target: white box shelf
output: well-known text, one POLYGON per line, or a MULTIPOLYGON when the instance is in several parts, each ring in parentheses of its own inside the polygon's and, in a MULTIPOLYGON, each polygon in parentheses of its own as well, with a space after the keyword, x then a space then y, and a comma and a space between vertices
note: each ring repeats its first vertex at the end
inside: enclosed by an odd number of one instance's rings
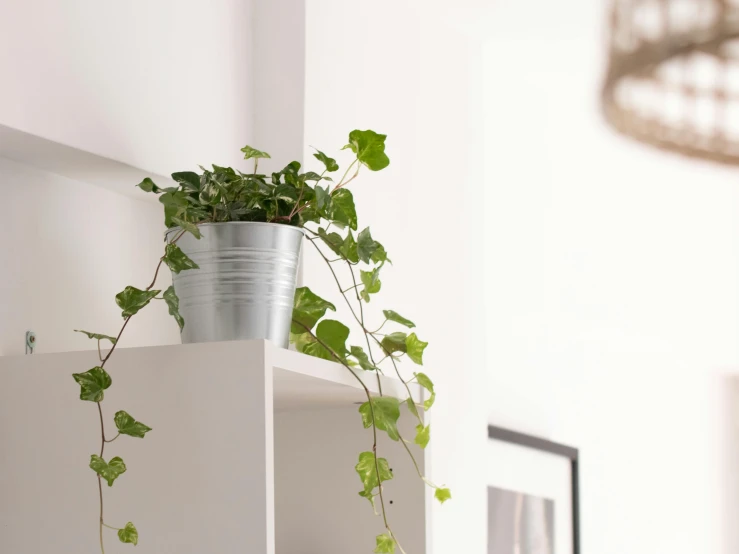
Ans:
MULTIPOLYGON (((354 470, 359 452, 372 449, 372 431, 363 429, 356 405, 365 399, 362 388, 343 366, 275 347, 266 340, 118 349, 106 366, 114 381, 102 404, 108 437, 114 436, 113 413, 122 409, 154 429, 143 440, 124 436, 105 446, 105 459, 120 455, 128 467, 111 488, 104 486, 106 523, 119 527, 132 520, 140 531, 137 554, 338 554, 371 552, 375 535, 384 531, 380 517, 374 517, 369 503, 357 494, 362 485, 354 470)), ((96 405, 78 400, 79 388, 70 375, 98 365, 97 351, 0 357, 0 552, 9 554, 98 553, 98 484, 88 464, 90 455, 100 451, 100 431, 96 405)), ((397 478, 385 484, 386 501, 393 528, 409 554, 425 554, 429 497, 403 447, 381 434, 377 452, 388 459, 397 478)), ((383 394, 404 398, 407 392, 398 380, 382 376, 383 394)), ((106 553, 123 552, 132 547, 120 544, 114 531, 106 531, 106 553)), ((360 372, 370 391, 378 392, 374 373, 360 372)), ((404 413, 405 429, 409 439, 413 436, 412 420, 404 413)), ((415 384, 410 387, 418 402, 423 400, 423 390, 415 384)), ((419 449, 416 455, 422 471, 427 460, 419 449)))

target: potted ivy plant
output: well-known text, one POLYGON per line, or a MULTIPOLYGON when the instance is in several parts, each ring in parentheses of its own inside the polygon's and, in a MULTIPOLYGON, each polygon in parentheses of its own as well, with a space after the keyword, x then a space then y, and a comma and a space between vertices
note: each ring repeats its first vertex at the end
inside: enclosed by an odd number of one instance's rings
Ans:
POLYGON ((370 130, 353 130, 345 147, 355 155, 342 174, 337 161, 319 150, 313 155, 322 165, 321 172, 301 171, 301 164, 295 161, 269 176, 258 172, 259 160, 271 156, 248 145, 242 149, 245 160, 253 160, 253 171, 245 172, 215 165, 198 173, 187 171, 171 174, 178 186, 162 188, 147 177, 137 187, 160 196, 167 229, 165 250, 156 267, 151 283, 144 289, 129 286, 115 297, 124 321, 117 336, 81 331, 98 342, 99 365, 73 377, 80 386, 80 399, 97 403, 101 427, 101 452, 91 457, 90 467, 97 475, 100 500, 100 547, 104 554, 104 527, 116 531, 121 542, 138 544, 138 531, 132 521, 119 528, 111 525, 103 519, 103 480, 111 487, 127 467, 120 457, 104 460, 105 444, 123 435, 142 439, 152 429, 123 410, 113 416, 118 435, 107 439, 101 403, 113 380, 104 368, 131 318, 154 299, 162 298, 181 329, 183 342, 265 338, 285 347, 291 341, 299 352, 339 363, 356 378, 366 393, 366 400, 358 409, 362 427, 372 429, 373 442, 359 456, 355 469, 361 481, 360 493, 382 517, 386 531, 376 538, 375 553, 404 552, 387 514, 382 483, 394 478, 387 461, 378 451, 377 435, 382 432, 403 445, 419 475, 442 503, 452 497, 448 488, 436 486, 421 473, 412 448, 425 448, 430 441, 430 426, 425 424, 420 412, 431 408, 436 397, 432 380, 423 372, 403 373, 399 364, 407 358, 420 367, 427 344, 412 331, 416 323, 388 308, 371 325, 368 304, 381 288, 380 271, 389 259, 384 246, 373 238, 368 226, 360 230, 353 195, 347 186, 356 179, 363 167, 376 172, 390 165, 385 150, 386 136, 370 130), (324 261, 351 313, 352 324, 361 331, 362 345, 348 345, 349 327, 343 322, 325 317, 336 305, 312 292, 309 287, 295 288, 298 259, 304 238, 324 261), (371 394, 360 374, 365 373, 378 380, 388 370, 405 385, 406 399, 371 394), (415 420, 416 437, 403 437, 397 425, 402 411, 415 420), (173 272, 173 285, 164 291, 154 288, 163 263, 173 272), (427 390, 427 400, 417 406, 409 385, 414 382, 427 390), (104 357, 100 348, 101 340, 113 344, 104 357), (349 282, 341 282, 337 266, 341 266, 349 282))

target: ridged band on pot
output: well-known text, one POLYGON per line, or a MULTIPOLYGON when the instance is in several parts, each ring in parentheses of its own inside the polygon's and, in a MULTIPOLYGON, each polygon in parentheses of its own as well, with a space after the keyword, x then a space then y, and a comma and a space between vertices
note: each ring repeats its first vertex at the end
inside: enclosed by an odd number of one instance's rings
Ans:
MULTIPOLYGON (((180 303, 179 308, 185 322, 181 337, 183 343, 255 339, 270 339, 274 344, 284 347, 288 346, 300 251, 304 234, 301 228, 279 224, 255 222, 202 223, 199 227, 202 236, 199 240, 187 232, 176 242, 184 253, 199 265, 199 269, 187 270, 173 276, 173 284, 180 303)), ((167 230, 167 239, 171 240, 179 228, 167 230)))

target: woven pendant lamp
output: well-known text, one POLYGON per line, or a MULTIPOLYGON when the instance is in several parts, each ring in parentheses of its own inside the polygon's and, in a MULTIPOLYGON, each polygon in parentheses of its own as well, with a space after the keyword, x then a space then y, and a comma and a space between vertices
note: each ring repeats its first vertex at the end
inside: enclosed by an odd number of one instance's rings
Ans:
POLYGON ((610 43, 608 67, 602 90, 602 106, 607 122, 621 133, 647 144, 689 156, 739 166, 739 0, 613 0, 610 13, 610 43))

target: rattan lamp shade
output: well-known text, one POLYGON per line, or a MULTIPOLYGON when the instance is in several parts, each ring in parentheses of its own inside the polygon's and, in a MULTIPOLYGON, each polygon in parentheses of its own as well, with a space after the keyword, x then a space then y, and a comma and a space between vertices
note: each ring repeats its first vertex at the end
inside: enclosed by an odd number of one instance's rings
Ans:
POLYGON ((642 142, 667 150, 698 158, 739 166, 739 0, 613 0, 610 13, 610 36, 609 63, 602 90, 602 105, 606 120, 618 131, 642 142))

